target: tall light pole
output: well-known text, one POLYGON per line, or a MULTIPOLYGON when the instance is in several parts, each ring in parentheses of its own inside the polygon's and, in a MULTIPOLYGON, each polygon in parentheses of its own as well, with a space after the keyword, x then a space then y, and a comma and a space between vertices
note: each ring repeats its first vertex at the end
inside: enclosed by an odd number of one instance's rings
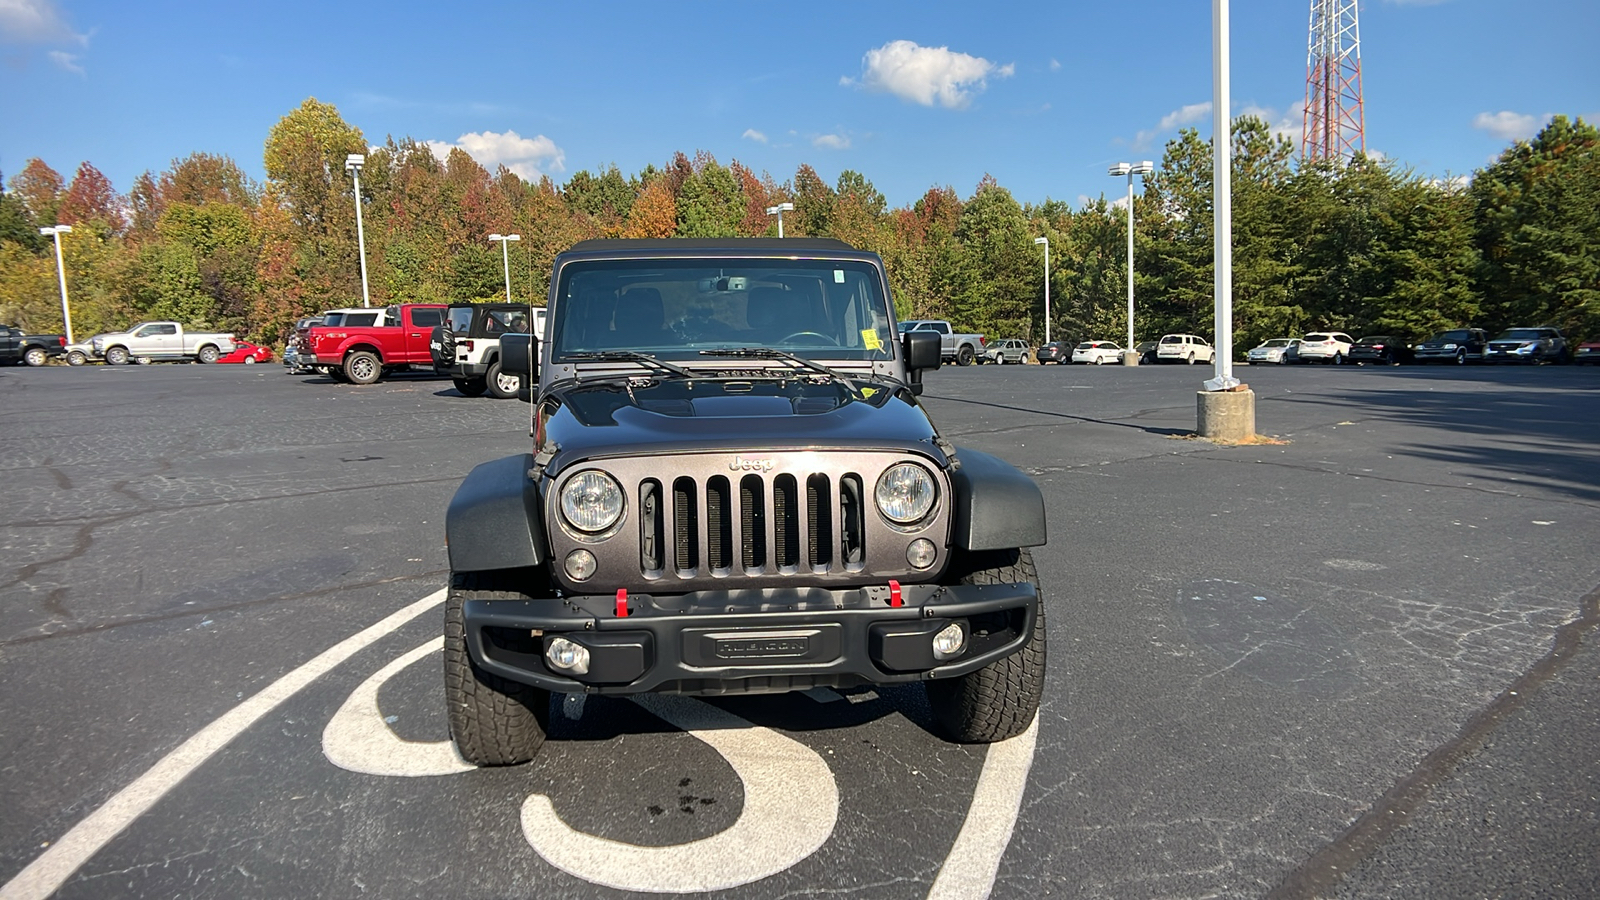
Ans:
POLYGON ((1203 384, 1208 391, 1227 391, 1241 384, 1232 372, 1232 246, 1231 221, 1231 141, 1229 11, 1228 0, 1213 0, 1213 130, 1214 288, 1215 376, 1203 384))
POLYGON ((784 235, 782 214, 786 211, 793 211, 795 207, 792 202, 784 202, 766 209, 767 215, 776 215, 778 220, 778 237, 782 238, 784 235))
POLYGON ((1044 292, 1045 326, 1044 334, 1045 344, 1050 344, 1050 325, 1051 319, 1050 296, 1049 242, 1047 237, 1041 236, 1034 240, 1035 245, 1043 245, 1045 253, 1044 258, 1044 292))
POLYGON ((1133 353, 1135 348, 1134 337, 1134 210, 1133 179, 1134 175, 1147 176, 1153 172, 1153 163, 1147 160, 1134 163, 1120 162, 1109 169, 1108 174, 1115 177, 1126 176, 1128 193, 1127 214, 1127 336, 1126 353, 1133 353))
POLYGON ((521 238, 520 234, 513 234, 503 235, 496 233, 488 236, 488 242, 501 242, 502 250, 507 303, 512 302, 511 287, 509 268, 508 246, 509 242, 519 242, 521 238))
POLYGON ((358 242, 364 307, 370 307, 367 267, 365 257, 361 194, 359 175, 365 160, 364 154, 347 154, 345 169, 354 177, 354 194, 358 232, 358 242))
POLYGON ((74 343, 72 326, 68 302, 68 295, 60 235, 64 233, 71 233, 73 228, 69 225, 58 225, 50 227, 43 227, 38 230, 42 235, 53 236, 58 269, 58 277, 60 288, 62 311, 67 343, 74 343))

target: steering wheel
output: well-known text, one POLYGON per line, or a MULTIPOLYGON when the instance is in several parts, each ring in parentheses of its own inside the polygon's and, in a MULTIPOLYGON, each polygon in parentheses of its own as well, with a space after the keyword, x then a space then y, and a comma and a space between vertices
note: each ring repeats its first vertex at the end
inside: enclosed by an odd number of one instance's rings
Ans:
POLYGON ((798 338, 805 337, 810 337, 822 340, 835 347, 841 346, 837 339, 824 334, 813 331, 799 331, 778 340, 776 343, 783 344, 791 342, 798 338))

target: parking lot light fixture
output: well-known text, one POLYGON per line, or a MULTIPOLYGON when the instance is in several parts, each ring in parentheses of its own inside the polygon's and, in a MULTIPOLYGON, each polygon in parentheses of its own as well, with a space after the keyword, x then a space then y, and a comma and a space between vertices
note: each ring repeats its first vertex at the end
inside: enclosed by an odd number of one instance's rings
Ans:
POLYGON ((60 234, 72 232, 72 225, 57 225, 39 228, 41 235, 52 236, 54 240, 65 334, 67 343, 74 343, 72 326, 68 301, 68 293, 65 275, 61 241, 60 234))
POLYGON ((1134 333, 1134 216, 1133 175, 1148 176, 1153 172, 1153 162, 1147 160, 1134 163, 1120 162, 1108 169, 1108 174, 1114 177, 1127 177, 1127 337, 1126 352, 1133 353, 1135 348, 1134 333))
POLYGON ((1051 319, 1050 296, 1049 242, 1045 235, 1034 239, 1034 245, 1043 245, 1044 249, 1044 309, 1045 319, 1044 342, 1047 346, 1050 342, 1050 323, 1051 319))
POLYGON ((347 154, 345 170, 353 175, 354 183, 354 191, 358 236, 358 245, 362 283, 363 307, 370 307, 367 266, 365 256, 361 194, 359 174, 365 162, 364 154, 347 154))
POLYGON ((511 285, 509 271, 508 242, 519 242, 521 238, 520 234, 511 234, 503 235, 495 233, 488 236, 488 242, 501 242, 502 250, 506 295, 507 303, 512 302, 511 285))
POLYGON ((784 202, 766 209, 767 215, 776 215, 778 220, 778 238, 784 237, 782 213, 786 211, 793 211, 795 207, 792 202, 784 202))

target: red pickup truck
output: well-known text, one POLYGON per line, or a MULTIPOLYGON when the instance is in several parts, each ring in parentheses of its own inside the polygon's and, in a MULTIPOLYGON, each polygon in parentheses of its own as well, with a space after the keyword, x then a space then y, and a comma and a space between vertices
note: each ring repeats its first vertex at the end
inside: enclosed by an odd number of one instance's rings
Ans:
POLYGON ((433 328, 444 323, 445 304, 407 304, 390 306, 381 311, 374 325, 340 325, 311 327, 306 339, 312 360, 306 364, 328 372, 337 380, 358 384, 371 384, 380 380, 386 372, 404 371, 414 364, 433 367, 429 344, 433 328))

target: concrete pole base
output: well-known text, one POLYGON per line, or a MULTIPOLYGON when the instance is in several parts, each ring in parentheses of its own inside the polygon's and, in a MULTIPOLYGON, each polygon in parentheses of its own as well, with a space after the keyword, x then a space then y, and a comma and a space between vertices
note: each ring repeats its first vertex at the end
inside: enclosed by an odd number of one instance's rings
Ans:
POLYGON ((1227 442, 1240 442, 1253 437, 1256 432, 1255 393, 1247 388, 1242 390, 1197 392, 1197 433, 1200 437, 1227 442))
POLYGON ((1120 363, 1124 366, 1138 366, 1140 356, 1136 351, 1130 350, 1125 350, 1122 354, 1120 363))

